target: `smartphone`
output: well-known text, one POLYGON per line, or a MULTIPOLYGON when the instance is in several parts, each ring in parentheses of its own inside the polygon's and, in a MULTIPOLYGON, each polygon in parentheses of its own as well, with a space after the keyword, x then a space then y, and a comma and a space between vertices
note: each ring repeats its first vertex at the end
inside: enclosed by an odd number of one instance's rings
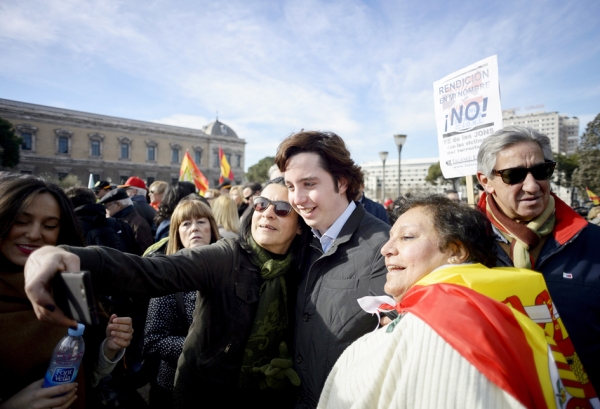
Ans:
POLYGON ((52 285, 54 298, 57 305, 68 317, 86 325, 93 325, 98 323, 98 318, 96 305, 93 294, 91 274, 88 270, 78 272, 62 272, 53 279, 52 285))

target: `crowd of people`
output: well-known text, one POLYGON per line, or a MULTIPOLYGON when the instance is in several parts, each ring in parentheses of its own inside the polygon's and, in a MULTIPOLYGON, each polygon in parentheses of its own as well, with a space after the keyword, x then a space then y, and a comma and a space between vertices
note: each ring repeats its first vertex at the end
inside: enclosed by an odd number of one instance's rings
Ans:
POLYGON ((268 408, 365 408, 462 407, 485 408, 597 407, 600 377, 600 253, 594 250, 600 227, 587 222, 549 190, 554 167, 549 138, 527 127, 506 127, 487 138, 479 149, 477 177, 483 192, 475 209, 451 196, 404 197, 391 204, 393 213, 364 196, 364 177, 338 134, 305 130, 283 139, 275 156, 275 169, 268 182, 234 186, 229 179, 200 196, 191 182, 153 182, 148 189, 143 179, 132 177, 119 187, 101 180, 92 190, 78 186, 65 191, 36 176, 8 174, 0 176, 0 260, 0 321, 11 335, 0 340, 3 378, 0 408, 53 407, 170 407, 185 408, 252 405, 268 408), (49 288, 56 272, 89 270, 104 323, 85 333, 90 346, 78 383, 41 390, 40 385, 54 345, 75 322, 58 309, 49 288), (134 389, 150 383, 148 402, 107 395, 106 390, 134 389))

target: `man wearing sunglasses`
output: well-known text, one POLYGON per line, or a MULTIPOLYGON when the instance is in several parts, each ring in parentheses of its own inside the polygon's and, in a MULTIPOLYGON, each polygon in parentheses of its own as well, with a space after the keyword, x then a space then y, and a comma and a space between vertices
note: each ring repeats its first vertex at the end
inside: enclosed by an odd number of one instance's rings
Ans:
POLYGON ((334 364, 346 347, 361 336, 374 330, 378 323, 378 318, 362 312, 356 299, 370 295, 383 295, 386 278, 386 269, 380 250, 389 238, 390 226, 368 213, 361 204, 354 201, 363 182, 362 170, 352 160, 343 140, 337 134, 320 132, 299 132, 288 137, 279 146, 275 162, 284 176, 288 191, 289 202, 311 228, 314 236, 308 252, 307 266, 299 282, 296 307, 296 320, 294 358, 294 368, 302 380, 297 408, 316 408, 326 378, 334 364))
MULTIPOLYGON (((549 138, 530 128, 511 126, 496 132, 484 140, 480 147, 477 160, 477 178, 485 190, 478 205, 485 212, 493 226, 497 239, 498 265, 533 269, 543 274, 555 307, 564 323, 577 353, 571 359, 581 361, 596 391, 600 391, 600 246, 600 227, 590 224, 551 192, 550 180, 555 168, 549 138)), ((583 385, 589 381, 581 379, 583 385)))

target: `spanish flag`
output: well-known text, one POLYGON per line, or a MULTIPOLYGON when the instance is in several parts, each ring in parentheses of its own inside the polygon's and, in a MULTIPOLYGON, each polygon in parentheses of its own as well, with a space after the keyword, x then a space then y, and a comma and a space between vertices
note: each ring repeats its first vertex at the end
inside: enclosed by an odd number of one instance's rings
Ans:
POLYGON ((183 159, 180 170, 180 181, 186 181, 193 182, 201 195, 204 195, 204 192, 208 189, 209 185, 208 181, 199 169, 191 157, 187 150, 183 159))
POLYGON ((471 264, 456 266, 445 266, 437 269, 416 283, 394 308, 400 313, 410 312, 423 320, 457 351, 491 381, 514 397, 527 408, 595 408, 598 404, 598 398, 574 349, 560 317, 553 305, 542 274, 530 270, 513 268, 498 268, 490 269, 480 264, 471 264))
POLYGON ((225 180, 223 179, 228 179, 233 182, 234 178, 234 175, 229 164, 225 155, 221 147, 219 147, 219 155, 221 174, 219 181, 221 183, 225 180))
POLYGON ((586 186, 586 191, 589 198, 592 201, 594 205, 600 205, 600 198, 596 195, 588 188, 586 186))

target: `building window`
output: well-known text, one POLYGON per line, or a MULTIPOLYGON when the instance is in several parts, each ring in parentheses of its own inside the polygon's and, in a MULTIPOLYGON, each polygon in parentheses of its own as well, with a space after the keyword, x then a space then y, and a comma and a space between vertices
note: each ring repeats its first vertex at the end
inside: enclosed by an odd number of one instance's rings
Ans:
POLYGON ((69 141, 67 137, 59 137, 58 140, 58 153, 64 154, 68 154, 69 153, 68 148, 68 141, 69 141))
POLYGON ((220 162, 218 150, 215 150, 214 153, 214 163, 213 167, 218 168, 220 167, 220 162))
POLYGON ((22 142, 21 145, 21 149, 24 150, 32 150, 32 134, 30 133, 21 133, 22 142))
POLYGON ((156 159, 156 147, 154 146, 148 146, 147 149, 147 160, 150 161, 155 161, 156 159))
POLYGON ((227 161, 227 163, 231 165, 232 163, 231 153, 226 153, 228 154, 225 154, 227 161))
POLYGON ((55 129, 56 141, 56 150, 57 154, 66 155, 70 153, 71 149, 71 139, 73 132, 63 129, 55 129))
POLYGON ((100 157, 101 155, 100 146, 101 148, 101 142, 96 140, 92 140, 91 143, 91 156, 94 157, 100 157))
POLYGON ((238 167, 238 168, 242 166, 241 162, 242 158, 242 156, 238 154, 236 156, 236 167, 238 167))
POLYGON ((129 144, 125 143, 121 143, 121 153, 120 158, 123 159, 129 159, 129 144))
POLYGON ((175 148, 172 148, 172 155, 171 162, 174 163, 179 163, 179 149, 175 148))
POLYGON ((131 154, 132 140, 129 138, 125 136, 120 136, 122 137, 118 137, 118 139, 120 146, 120 155, 119 159, 122 160, 130 160, 131 158, 131 154))
POLYGON ((194 160, 197 166, 201 166, 202 162, 202 150, 195 150, 195 155, 194 160))
POLYGON ((154 184, 155 179, 154 177, 148 177, 147 176, 146 181, 147 186, 150 186, 153 182, 154 184))
POLYGON ((121 185, 125 183, 129 177, 129 176, 124 175, 120 175, 120 179, 119 177, 120 183, 121 185))
POLYGON ((88 134, 90 142, 89 149, 90 147, 89 155, 93 158, 102 158, 102 144, 105 137, 103 134, 97 133, 88 134))
POLYGON ((22 139, 21 150, 26 151, 35 151, 35 136, 38 128, 33 126, 29 124, 20 124, 15 126, 17 133, 22 139))
POLYGON ((68 173, 59 172, 57 175, 59 180, 60 181, 64 180, 68 175, 68 173))

